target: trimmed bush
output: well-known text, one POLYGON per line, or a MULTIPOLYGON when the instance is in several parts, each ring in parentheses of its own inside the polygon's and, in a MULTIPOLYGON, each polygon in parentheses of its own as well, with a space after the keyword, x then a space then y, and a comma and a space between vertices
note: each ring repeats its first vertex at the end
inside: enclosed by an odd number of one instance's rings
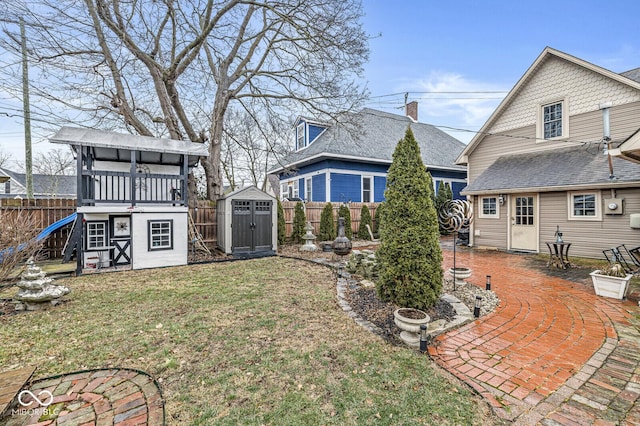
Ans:
POLYGON ((384 204, 384 202, 381 203, 377 206, 374 217, 373 230, 374 236, 378 237, 381 220, 381 212, 383 208, 384 204))
MULTIPOLYGON (((353 238, 353 234, 351 222, 351 218, 350 209, 348 205, 342 204, 338 211, 338 217, 343 217, 345 220, 345 236, 351 240, 353 238)), ((337 234, 337 228, 336 229, 336 236, 337 234)), ((337 222, 336 225, 337 226, 337 222)))
POLYGON ((369 208, 366 204, 363 204, 360 214, 360 221, 358 230, 358 234, 357 234, 360 239, 368 240, 372 239, 366 226, 372 227, 372 219, 369 208))
POLYGON ((281 202, 278 198, 277 203, 277 215, 278 237, 278 245, 281 246, 285 244, 286 238, 286 223, 284 210, 281 202))
POLYGON ((318 239, 319 237, 319 241, 333 241, 336 237, 336 227, 333 215, 333 205, 329 202, 327 202, 321 213, 320 225, 318 239))
POLYGON ((292 240, 296 243, 300 243, 304 242, 303 238, 302 238, 305 233, 306 219, 304 209, 302 202, 297 202, 294 209, 293 229, 292 234, 292 240))
POLYGON ((380 234, 381 244, 376 254, 379 263, 380 277, 376 284, 378 295, 382 300, 390 301, 402 307, 426 309, 436 304, 442 290, 442 253, 439 246, 439 228, 436 211, 432 199, 433 193, 431 176, 427 172, 422 160, 419 147, 409 126, 404 137, 396 147, 388 174, 384 208, 381 212, 380 234))

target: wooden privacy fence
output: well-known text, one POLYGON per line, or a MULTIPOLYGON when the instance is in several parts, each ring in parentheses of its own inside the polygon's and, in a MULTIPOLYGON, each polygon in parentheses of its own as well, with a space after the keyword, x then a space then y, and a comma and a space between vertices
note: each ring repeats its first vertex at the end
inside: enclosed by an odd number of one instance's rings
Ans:
MULTIPOLYGON (((304 203, 306 220, 311 223, 314 228, 314 234, 318 236, 320 224, 321 213, 327 203, 323 202, 309 202, 304 203)), ((353 202, 349 204, 352 229, 354 236, 358 231, 360 223, 360 217, 362 205, 366 204, 370 211, 372 218, 375 218, 375 212, 380 203, 359 203, 353 202)), ((286 233, 287 239, 292 235, 294 212, 296 202, 286 201, 282 203, 285 214, 286 228, 286 233)), ((332 203, 334 214, 334 221, 337 220, 340 203, 332 203)))
MULTIPOLYGON (((3 215, 12 214, 26 214, 37 224, 37 228, 41 230, 57 221, 70 215, 76 211, 76 199, 37 199, 33 200, 21 199, 0 199, 0 224, 3 215)), ((215 202, 204 200, 198 200, 195 207, 190 208, 191 217, 205 244, 210 248, 215 248, 217 244, 217 223, 215 202)), ((45 256, 52 258, 60 258, 72 226, 67 226, 51 234, 45 241, 43 249, 45 256)), ((326 203, 322 202, 310 202, 304 204, 305 208, 306 221, 310 221, 314 228, 313 232, 317 235, 319 231, 321 213, 326 203)), ((285 216, 287 239, 292 235, 295 202, 285 202, 283 204, 285 216)), ((363 203, 349 203, 353 233, 357 233, 360 221, 360 214, 363 203)), ((380 203, 366 203, 370 210, 372 217, 375 217, 375 211, 380 203)), ((334 219, 336 219, 340 203, 333 203, 334 219)))
MULTIPOLYGON (((76 211, 76 199, 60 199, 52 198, 50 199, 36 199, 32 200, 24 199, 0 199, 0 224, 2 220, 2 216, 10 214, 26 214, 30 220, 34 223, 37 229, 41 230, 57 221, 66 217, 72 214, 76 211)), ((62 252, 71 228, 69 226, 53 233, 46 239, 43 249, 43 253, 45 257, 58 258, 62 256, 62 252)))

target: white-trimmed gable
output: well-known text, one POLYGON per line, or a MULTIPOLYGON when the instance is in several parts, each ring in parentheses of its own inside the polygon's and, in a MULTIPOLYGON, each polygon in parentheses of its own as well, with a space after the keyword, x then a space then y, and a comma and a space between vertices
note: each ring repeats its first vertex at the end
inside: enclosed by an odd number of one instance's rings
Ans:
POLYGON ((613 106, 640 101, 640 91, 589 69, 555 56, 549 56, 528 79, 520 88, 517 94, 488 130, 492 133, 502 132, 536 124, 538 106, 559 100, 568 99, 568 115, 570 116, 598 110, 601 103, 606 102, 611 102, 613 106))

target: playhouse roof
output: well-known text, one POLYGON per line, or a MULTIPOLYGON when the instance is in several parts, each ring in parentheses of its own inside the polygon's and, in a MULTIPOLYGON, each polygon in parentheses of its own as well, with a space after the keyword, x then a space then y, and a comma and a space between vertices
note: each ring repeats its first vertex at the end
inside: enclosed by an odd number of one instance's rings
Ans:
POLYGON ((78 146, 84 146, 92 148, 94 158, 98 160, 113 161, 131 161, 131 151, 138 151, 138 161, 151 164, 181 164, 180 155, 187 154, 189 158, 189 165, 193 166, 198 162, 199 158, 208 156, 207 147, 202 143, 128 134, 92 129, 68 127, 64 126, 54 136, 49 139, 51 143, 71 144, 76 152, 78 146))

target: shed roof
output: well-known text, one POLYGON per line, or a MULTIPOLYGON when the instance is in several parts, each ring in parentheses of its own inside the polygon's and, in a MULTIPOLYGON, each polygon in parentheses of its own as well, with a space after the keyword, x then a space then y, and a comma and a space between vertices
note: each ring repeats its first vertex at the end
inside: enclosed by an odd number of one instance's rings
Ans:
POLYGON ((540 192, 559 190, 622 186, 640 186, 640 167, 630 162, 618 158, 612 157, 614 179, 610 179, 608 156, 593 147, 587 148, 577 148, 573 147, 539 152, 515 155, 507 155, 500 157, 477 178, 461 192, 465 195, 473 195, 506 192, 518 192, 524 190, 533 190, 540 192))
POLYGON ((463 143, 432 125, 421 123, 417 123, 408 117, 366 108, 353 116, 354 129, 348 129, 343 125, 334 125, 330 127, 306 148, 292 153, 282 160, 282 166, 278 166, 271 170, 272 173, 294 166, 298 167, 318 160, 322 158, 336 158, 373 163, 391 164, 392 156, 397 144, 404 136, 409 125, 420 147, 423 162, 428 167, 463 171, 467 168, 456 165, 455 161, 458 155, 465 147, 463 143))
POLYGON ((180 156, 186 153, 189 157, 189 166, 197 164, 199 158, 208 156, 207 148, 204 144, 170 139, 119 133, 93 129, 68 127, 64 126, 54 136, 49 139, 51 143, 71 144, 76 151, 78 146, 91 147, 96 159, 110 161, 130 161, 130 151, 140 152, 139 161, 154 164, 180 164, 180 156))

